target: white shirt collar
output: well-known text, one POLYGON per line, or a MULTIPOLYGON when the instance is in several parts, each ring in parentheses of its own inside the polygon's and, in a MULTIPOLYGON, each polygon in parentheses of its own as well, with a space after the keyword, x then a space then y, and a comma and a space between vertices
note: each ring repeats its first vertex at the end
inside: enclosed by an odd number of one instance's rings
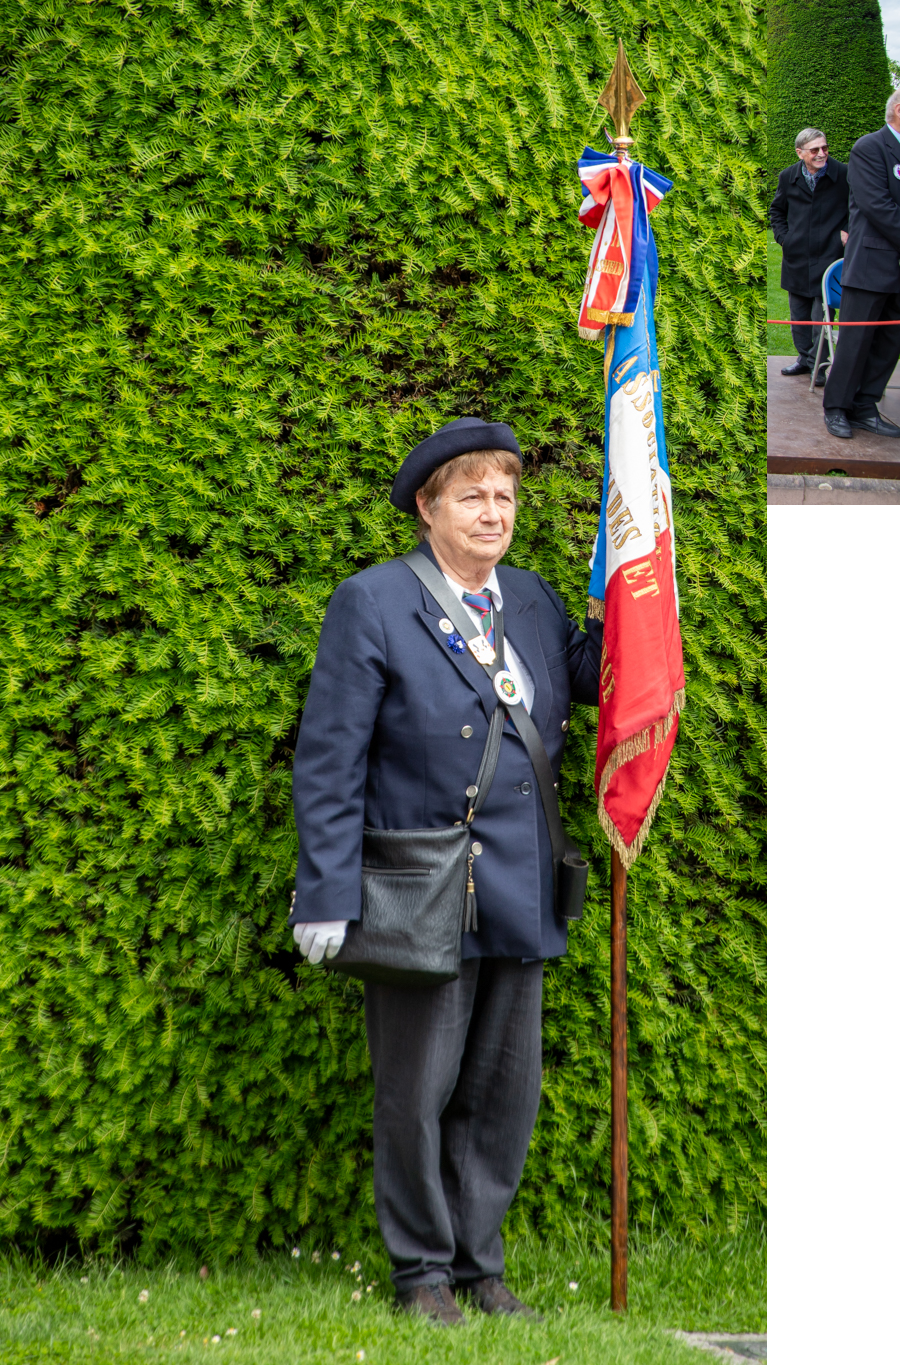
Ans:
MULTIPOLYGON (((503 611, 503 599, 496 572, 496 568, 493 568, 482 586, 490 590, 494 602, 499 611, 503 611)), ((444 573, 444 577, 458 599, 462 602, 463 593, 468 590, 451 578, 448 574, 444 573)))

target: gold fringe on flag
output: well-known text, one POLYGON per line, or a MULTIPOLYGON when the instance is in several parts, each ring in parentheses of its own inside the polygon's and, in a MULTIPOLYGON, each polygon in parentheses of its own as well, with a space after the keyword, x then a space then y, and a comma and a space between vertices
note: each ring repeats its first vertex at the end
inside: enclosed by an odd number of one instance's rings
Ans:
POLYGON ((589 321, 611 325, 617 325, 628 327, 633 325, 635 314, 615 311, 587 308, 586 314, 589 321))
POLYGON ((600 779, 598 791, 598 819, 611 844, 616 850, 627 873, 640 854, 664 791, 668 767, 657 787, 645 817, 632 843, 627 845, 606 811, 603 798, 613 775, 618 769, 650 748, 651 740, 656 747, 668 737, 677 716, 683 711, 685 703, 685 689, 679 689, 674 695, 672 707, 666 716, 646 727, 616 746, 609 758, 600 779))
POLYGON ((592 596, 588 596, 587 615, 588 619, 603 621, 605 616, 605 601, 592 596))
MULTIPOLYGON (((634 321, 634 313, 626 313, 594 309, 586 309, 588 320, 606 325, 630 327, 634 321)), ((581 338, 589 340, 595 340, 599 337, 604 336, 604 332, 598 328, 579 326, 578 331, 581 338)))

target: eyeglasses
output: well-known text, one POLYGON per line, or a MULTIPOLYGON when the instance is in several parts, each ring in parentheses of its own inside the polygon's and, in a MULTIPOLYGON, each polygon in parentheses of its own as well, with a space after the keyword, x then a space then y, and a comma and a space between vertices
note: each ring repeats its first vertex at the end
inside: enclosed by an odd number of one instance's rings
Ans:
POLYGON ((821 153, 827 154, 829 149, 827 145, 823 145, 825 146, 807 147, 799 150, 804 150, 814 155, 823 154, 821 153))

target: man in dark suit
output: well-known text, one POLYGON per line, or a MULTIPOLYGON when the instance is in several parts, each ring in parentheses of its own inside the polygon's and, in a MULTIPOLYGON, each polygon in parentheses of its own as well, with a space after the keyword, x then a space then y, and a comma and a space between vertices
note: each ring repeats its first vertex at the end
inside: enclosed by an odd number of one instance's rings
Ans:
MULTIPOLYGON (((802 323, 823 318, 821 283, 825 269, 842 255, 848 220, 848 186, 846 165, 829 156, 825 135, 819 129, 807 128, 799 132, 795 141, 798 163, 781 172, 776 193, 770 208, 770 222, 775 240, 782 248, 781 287, 789 293, 790 315, 792 322, 802 323)), ((815 359, 819 328, 800 325, 792 328, 792 338, 798 354, 797 362, 781 370, 782 375, 810 374, 815 359)), ((824 366, 817 374, 816 386, 825 385, 824 366)))
MULTIPOLYGON (((449 1325, 463 1320, 451 1285, 466 1292, 470 1303, 485 1312, 531 1314, 504 1286, 500 1226, 518 1185, 535 1121, 541 1089, 541 1002, 543 961, 566 952, 566 925, 554 913, 553 854, 535 773, 522 740, 507 720, 490 793, 472 825, 478 928, 464 934, 460 978, 442 986, 408 987, 365 982, 365 1016, 375 1084, 374 1179, 376 1212, 393 1267, 392 1278, 401 1308, 449 1325)), ((349 921, 360 919, 363 829, 446 828, 463 819, 497 699, 489 677, 431 594, 405 563, 394 559, 344 579, 328 604, 297 744, 293 785, 300 854, 290 920, 301 951, 314 963, 338 953, 349 921)), ((522 456, 510 427, 465 417, 443 427, 412 450, 397 475, 390 498, 396 507, 419 517, 420 546, 473 620, 473 640, 492 639, 494 612, 503 612, 506 662, 558 777, 572 701, 598 705, 603 624, 589 619, 582 633, 551 586, 536 573, 502 565, 513 531, 522 456)))
MULTIPOLYGON (((900 321, 900 88, 887 100, 885 128, 860 138, 852 148, 849 161, 850 223, 842 280, 840 322, 900 321)), ((831 435, 847 439, 856 428, 887 437, 900 437, 900 428, 879 414, 877 407, 900 356, 900 325, 872 327, 848 327, 842 332, 823 396, 825 426, 831 435)))

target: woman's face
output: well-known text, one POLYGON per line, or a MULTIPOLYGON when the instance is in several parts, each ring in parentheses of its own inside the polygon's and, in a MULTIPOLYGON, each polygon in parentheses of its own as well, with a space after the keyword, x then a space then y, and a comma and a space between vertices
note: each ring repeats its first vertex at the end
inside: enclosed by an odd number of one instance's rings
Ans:
POLYGON ((420 505, 423 516, 430 526, 430 542, 435 551, 447 561, 483 565, 487 573, 506 553, 513 533, 516 505, 515 481, 511 476, 487 468, 478 479, 457 478, 444 490, 436 507, 430 512, 420 505))

